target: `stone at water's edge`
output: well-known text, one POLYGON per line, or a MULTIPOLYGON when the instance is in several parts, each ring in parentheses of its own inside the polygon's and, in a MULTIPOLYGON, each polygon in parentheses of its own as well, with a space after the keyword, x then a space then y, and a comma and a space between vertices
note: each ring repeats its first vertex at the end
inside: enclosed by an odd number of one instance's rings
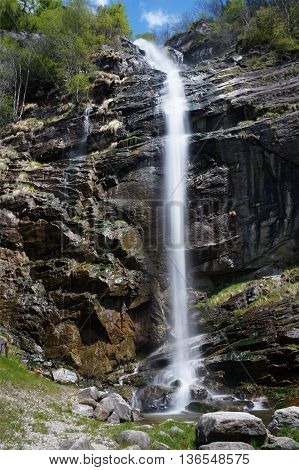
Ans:
POLYGON ((196 443, 198 448, 202 445, 214 442, 231 441, 250 443, 254 440, 257 443, 261 445, 265 442, 267 435, 267 431, 261 419, 247 413, 241 412, 217 412, 204 414, 200 419, 196 427, 196 443))
POLYGON ((249 444, 242 442, 212 442, 212 443, 200 446, 198 449, 201 450, 254 450, 254 448, 249 444))
POLYGON ((149 385, 138 391, 136 397, 139 403, 140 403, 141 411, 147 412, 154 411, 162 411, 167 409, 171 404, 172 399, 177 387, 173 387, 159 384, 160 385, 149 385))
POLYGON ((281 429, 285 427, 289 427, 293 429, 299 429, 299 407, 292 406, 290 407, 276 410, 273 415, 270 423, 268 427, 269 431, 274 434, 281 429))
POLYGON ((269 435, 268 438, 267 442, 263 447, 262 445, 262 450, 299 450, 299 443, 292 439, 287 437, 278 437, 269 435))
POLYGON ((149 447, 151 442, 150 436, 146 433, 141 431, 129 430, 121 432, 116 438, 116 440, 121 446, 132 445, 138 445, 141 449, 145 450, 150 448, 149 447))

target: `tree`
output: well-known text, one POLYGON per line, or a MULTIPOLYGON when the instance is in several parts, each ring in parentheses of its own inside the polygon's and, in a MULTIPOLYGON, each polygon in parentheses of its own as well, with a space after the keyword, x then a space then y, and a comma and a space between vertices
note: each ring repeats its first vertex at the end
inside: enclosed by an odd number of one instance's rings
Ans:
POLYGON ((0 7, 0 29, 5 30, 18 30, 19 20, 23 13, 18 0, 2 0, 0 7))
POLYGON ((29 48, 23 48, 14 40, 5 37, 0 44, 0 51, 2 60, 2 64, 0 76, 0 89, 3 94, 10 97, 12 108, 12 120, 16 122, 22 117, 28 87, 30 72, 30 67, 32 59, 32 53, 29 48))
POLYGON ((108 42, 113 42, 117 36, 125 36, 130 37, 132 33, 131 30, 126 13, 125 7, 123 3, 115 3, 111 5, 103 7, 99 7, 97 11, 97 28, 100 34, 103 35, 108 42))

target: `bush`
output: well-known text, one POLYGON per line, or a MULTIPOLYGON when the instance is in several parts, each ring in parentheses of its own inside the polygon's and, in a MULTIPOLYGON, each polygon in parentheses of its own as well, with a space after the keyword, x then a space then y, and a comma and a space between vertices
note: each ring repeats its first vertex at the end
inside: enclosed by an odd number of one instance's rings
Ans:
POLYGON ((79 103, 85 100, 87 100, 88 96, 89 86, 89 80, 86 74, 80 73, 73 75, 69 80, 66 85, 67 90, 75 99, 76 103, 79 103))
POLYGON ((243 44, 246 48, 253 46, 268 46, 277 50, 296 50, 298 47, 295 38, 291 38, 286 19, 279 8, 275 6, 263 6, 255 13, 249 24, 247 29, 244 34, 243 39, 243 44))

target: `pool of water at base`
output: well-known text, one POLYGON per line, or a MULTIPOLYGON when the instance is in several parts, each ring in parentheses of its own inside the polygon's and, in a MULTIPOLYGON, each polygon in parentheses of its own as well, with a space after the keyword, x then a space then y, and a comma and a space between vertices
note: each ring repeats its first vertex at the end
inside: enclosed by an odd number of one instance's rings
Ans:
MULTIPOLYGON (((146 413, 143 415, 144 417, 142 424, 161 424, 170 419, 176 422, 190 423, 197 422, 202 414, 198 413, 190 412, 182 412, 178 414, 171 414, 171 412, 150 413, 146 413)), ((245 411, 259 418, 263 421, 266 427, 270 423, 272 415, 273 415, 274 409, 266 409, 262 410, 255 410, 245 411)))

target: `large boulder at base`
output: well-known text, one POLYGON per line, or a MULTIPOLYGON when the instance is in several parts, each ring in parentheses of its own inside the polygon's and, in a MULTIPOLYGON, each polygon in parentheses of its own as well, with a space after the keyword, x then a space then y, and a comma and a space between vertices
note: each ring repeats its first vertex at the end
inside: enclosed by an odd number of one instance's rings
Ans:
POLYGON ((77 382, 78 378, 76 373, 65 368, 60 368, 52 371, 53 380, 61 384, 73 384, 77 382))
POLYGON ((247 443, 241 442, 212 442, 212 443, 200 446, 198 450, 255 450, 252 446, 247 443))
POLYGON ((82 416, 87 417, 92 417, 94 412, 94 411, 93 407, 87 405, 83 405, 75 403, 74 403, 72 407, 73 412, 82 416))
POLYGON ((108 418, 110 413, 109 412, 102 404, 98 404, 95 410, 94 409, 93 417, 98 420, 101 421, 106 421, 108 418))
POLYGON ((141 411, 149 412, 154 410, 161 411, 167 409, 170 405, 172 401, 174 392, 176 391, 176 388, 174 387, 163 385, 149 385, 137 392, 137 399, 140 405, 141 411))
POLYGON ((205 414, 201 417, 196 427, 196 438, 197 448, 204 444, 208 444, 212 442, 242 442, 249 443, 253 440, 258 444, 264 444, 267 436, 267 431, 261 419, 244 412, 215 412, 205 414))
POLYGON ((122 403, 127 404, 127 403, 123 398, 122 396, 116 393, 109 393, 107 396, 101 399, 101 403, 110 413, 114 411, 115 405, 118 403, 122 403))
POLYGON ((150 448, 149 447, 151 442, 150 436, 146 433, 141 431, 132 430, 128 430, 120 433, 116 438, 117 443, 122 446, 138 445, 141 449, 145 450, 150 448))
POLYGON ((272 417, 272 419, 268 427, 269 431, 274 434, 279 430, 285 427, 299 428, 299 407, 291 406, 291 407, 280 409, 275 411, 272 417))
POLYGON ((63 442, 59 448, 61 450, 95 450, 95 449, 91 444, 90 440, 86 437, 84 436, 76 440, 67 440, 63 442))
POLYGON ((278 437, 270 435, 269 434, 267 443, 263 446, 262 445, 262 450, 299 450, 299 443, 292 439, 287 437, 278 437))
POLYGON ((90 387, 82 389, 79 391, 78 396, 81 403, 81 400, 90 399, 95 400, 93 401, 98 401, 100 398, 99 392, 96 387, 92 386, 94 387, 90 387))
POLYGON ((106 397, 102 399, 100 403, 104 408, 108 410, 109 414, 113 413, 117 415, 119 418, 121 422, 127 422, 132 421, 132 409, 131 407, 119 394, 115 393, 111 393, 106 397))

